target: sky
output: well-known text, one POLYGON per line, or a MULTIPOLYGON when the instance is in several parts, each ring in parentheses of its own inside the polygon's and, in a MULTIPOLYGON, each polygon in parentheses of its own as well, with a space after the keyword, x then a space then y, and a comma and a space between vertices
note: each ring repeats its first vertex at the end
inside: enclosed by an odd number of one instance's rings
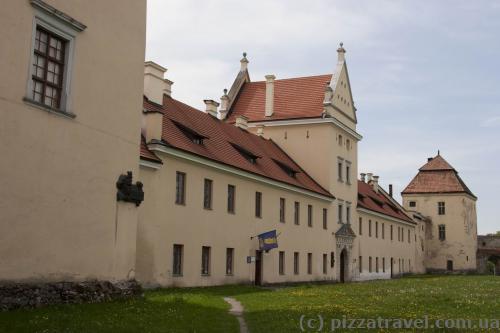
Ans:
POLYGON ((229 89, 239 69, 242 52, 248 52, 250 78, 261 82, 266 74, 275 74, 277 79, 333 73, 336 64, 338 43, 343 41, 354 101, 357 108, 358 125, 357 130, 364 137, 359 146, 359 172, 372 172, 379 175, 382 186, 393 184, 395 192, 400 193, 425 162, 439 150, 444 158, 459 171, 460 176, 478 198, 478 234, 500 231, 500 216, 497 204, 500 187, 500 143, 500 1, 432 1, 428 0, 412 1, 253 0, 249 1, 209 0, 148 0, 148 14, 146 58, 168 68, 166 77, 173 81, 173 97, 204 111, 203 99, 219 100, 225 87, 229 89))

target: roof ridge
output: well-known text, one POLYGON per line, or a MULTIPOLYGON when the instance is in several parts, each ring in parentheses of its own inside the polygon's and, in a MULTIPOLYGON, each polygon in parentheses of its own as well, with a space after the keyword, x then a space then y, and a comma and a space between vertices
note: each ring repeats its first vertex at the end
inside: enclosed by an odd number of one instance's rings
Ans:
MULTIPOLYGON (((292 77, 279 79, 275 79, 274 82, 285 81, 296 80, 310 78, 314 78, 328 76, 332 76, 335 74, 317 74, 319 75, 302 76, 296 77, 292 77)), ((250 83, 248 84, 255 83, 264 83, 267 81, 263 80, 258 80, 260 81, 256 81, 246 82, 245 84, 250 83)))

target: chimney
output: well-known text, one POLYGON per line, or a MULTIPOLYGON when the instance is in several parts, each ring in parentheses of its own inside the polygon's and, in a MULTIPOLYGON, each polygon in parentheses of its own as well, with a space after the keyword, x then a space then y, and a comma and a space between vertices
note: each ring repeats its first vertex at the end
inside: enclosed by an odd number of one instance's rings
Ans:
POLYGON ((157 104, 163 105, 163 95, 166 94, 169 96, 171 95, 171 87, 173 82, 164 78, 167 69, 151 61, 149 61, 144 63, 144 95, 151 101, 157 104))
POLYGON ((366 173, 360 173, 360 179, 364 184, 366 181, 366 173))
POLYGON ((367 173, 367 183, 371 182, 372 180, 372 178, 373 174, 371 173, 367 173))
POLYGON ((373 189, 377 194, 379 189, 378 190, 379 184, 378 185, 379 177, 380 176, 375 176, 374 174, 372 183, 373 189))
POLYGON ((240 61, 240 66, 241 64, 240 71, 240 72, 244 72, 247 71, 248 65, 249 62, 247 58, 246 59, 247 53, 245 52, 243 52, 243 57, 240 61))
POLYGON ((343 42, 340 42, 340 46, 337 50, 338 56, 338 62, 344 62, 345 60, 345 55, 346 51, 343 47, 343 42))
POLYGON ((273 114, 274 110, 273 111, 274 105, 274 84, 275 76, 273 75, 267 75, 265 76, 266 80, 266 89, 265 110, 265 116, 270 118, 273 114))
POLYGON ((429 157, 428 159, 427 157, 427 162, 429 162, 433 160, 433 157, 429 157))
POLYGON ((242 115, 240 115, 236 117, 235 127, 236 126, 240 128, 240 129, 247 130, 248 128, 248 118, 242 115))
POLYGON ((219 111, 220 115, 220 119, 224 120, 226 117, 229 111, 228 109, 229 105, 229 97, 227 94, 227 89, 224 89, 223 91, 224 93, 222 97, 221 98, 221 107, 219 111))
POLYGON ((256 134, 261 137, 264 135, 264 125, 259 125, 257 126, 256 127, 257 131, 256 134))
POLYGON ((213 100, 204 100, 204 102, 206 106, 206 113, 216 118, 218 117, 217 109, 220 104, 217 102, 213 100))
POLYGON ((389 193, 390 197, 393 197, 393 185, 391 184, 389 184, 389 193))
POLYGON ((325 88, 324 99, 323 103, 326 104, 331 103, 331 102, 333 95, 333 90, 330 85, 330 82, 328 82, 325 88))
MULTIPOLYGON (((170 94, 170 90, 172 82, 163 78, 167 70, 167 69, 153 62, 149 61, 144 63, 144 95, 152 102, 163 106, 163 94, 170 94)), ((163 113, 154 111, 155 112, 143 110, 142 117, 142 126, 141 131, 147 142, 149 142, 154 139, 161 140, 163 119, 163 113)))

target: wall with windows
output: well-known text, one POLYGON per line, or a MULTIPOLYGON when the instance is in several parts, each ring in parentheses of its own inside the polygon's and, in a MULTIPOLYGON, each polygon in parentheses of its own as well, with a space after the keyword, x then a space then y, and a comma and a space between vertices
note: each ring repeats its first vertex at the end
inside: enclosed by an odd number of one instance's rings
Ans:
POLYGON ((262 282, 267 283, 321 280, 334 280, 336 266, 332 267, 330 257, 332 252, 336 255, 333 233, 336 229, 334 214, 330 209, 331 205, 329 201, 272 186, 267 183, 247 179, 240 176, 159 152, 164 164, 158 171, 141 167, 141 178, 148 195, 140 210, 137 252, 137 279, 148 286, 199 286, 253 282, 255 277, 255 262, 247 263, 247 256, 255 256, 258 248, 257 234, 276 229, 278 234, 278 248, 262 255, 262 282), (205 193, 205 179, 211 179, 211 205, 206 206, 205 193), (234 186, 234 213, 227 210, 231 204, 228 195, 228 185, 234 186), (179 186, 185 188, 184 201, 176 201, 179 186), (182 263, 174 259, 174 245, 182 245, 182 255, 177 249, 176 256, 182 258, 182 263), (228 249, 233 255, 229 274, 226 266, 228 249), (176 182, 178 172, 185 174, 185 186, 176 182), (323 209, 327 209, 326 230, 323 224, 323 209), (295 219, 295 202, 299 203, 298 220, 295 219), (280 200, 284 198, 284 212, 280 213, 280 200), (260 209, 255 203, 259 195, 261 199, 260 209), (312 212, 311 225, 308 218, 308 211, 312 212), (210 247, 202 255, 202 247, 210 247), (285 222, 279 221, 282 214, 285 222))
POLYGON ((427 225, 426 246, 426 252, 425 265, 429 271, 438 271, 457 270, 462 271, 475 270, 476 266, 477 238, 477 228, 476 201, 471 197, 465 194, 405 194, 403 197, 403 204, 406 209, 416 210, 432 221, 427 225))
POLYGON ((421 266, 417 262, 419 259, 415 256, 417 243, 415 241, 416 229, 416 225, 406 222, 376 214, 370 213, 364 210, 358 210, 358 221, 356 222, 358 233, 355 243, 359 250, 358 259, 357 257, 358 280, 383 279, 387 279, 391 278, 391 258, 392 260, 392 276, 398 276, 403 274, 421 272, 421 266))
POLYGON ((57 0, 33 1, 3 1, 0 13, 0 74, 0 154, 2 158, 0 188, 0 280, 82 280, 91 278, 117 280, 133 277, 135 258, 135 236, 138 211, 134 204, 116 203, 116 182, 119 176, 130 170, 138 181, 138 159, 140 132, 140 112, 142 105, 146 10, 146 0, 74 1, 57 0), (83 24, 70 23, 42 8, 47 4, 83 24))

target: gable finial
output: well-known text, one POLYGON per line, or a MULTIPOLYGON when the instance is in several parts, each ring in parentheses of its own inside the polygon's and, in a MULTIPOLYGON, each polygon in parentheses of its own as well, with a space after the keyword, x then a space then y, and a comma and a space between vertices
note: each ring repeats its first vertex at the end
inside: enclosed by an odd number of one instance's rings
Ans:
POLYGON ((227 95, 228 89, 226 88, 223 89, 224 96, 227 95))
POLYGON ((343 42, 340 42, 339 47, 337 50, 338 56, 338 60, 339 62, 343 62, 345 59, 345 55, 346 51, 343 47, 343 42))
POLYGON ((247 56, 247 53, 245 52, 243 52, 243 57, 240 61, 241 67, 240 66, 240 71, 243 72, 247 70, 248 64, 249 62, 246 56, 247 56))
POLYGON ((438 154, 436 155, 440 156, 440 150, 438 148, 438 154))

